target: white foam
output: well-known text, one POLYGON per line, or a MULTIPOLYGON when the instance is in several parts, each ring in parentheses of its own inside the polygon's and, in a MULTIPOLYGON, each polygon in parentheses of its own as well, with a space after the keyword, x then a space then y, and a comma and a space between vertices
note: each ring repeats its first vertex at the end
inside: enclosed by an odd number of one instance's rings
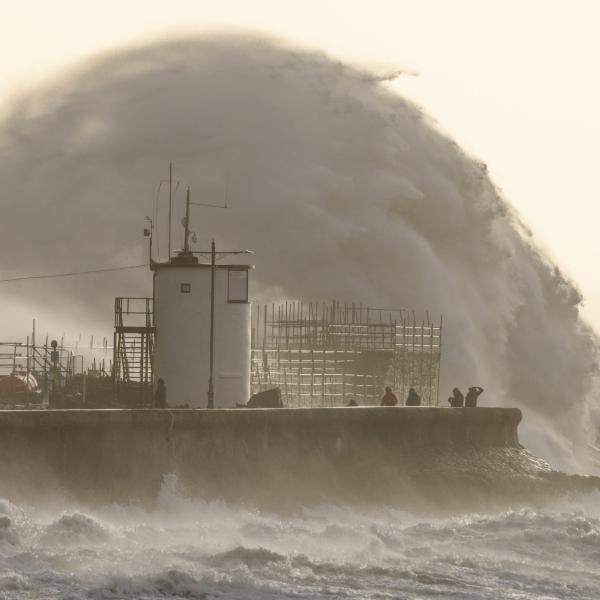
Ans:
POLYGON ((392 508, 357 509, 324 505, 287 518, 180 498, 186 509, 177 518, 170 507, 148 512, 128 507, 109 507, 86 514, 70 511, 46 516, 50 523, 24 511, 34 526, 17 530, 23 538, 22 550, 16 553, 0 543, 0 598, 134 599, 155 600, 167 598, 338 598, 391 597, 473 597, 492 600, 501 588, 504 596, 532 600, 542 597, 560 597, 559 589, 569 589, 570 598, 591 598, 600 581, 597 563, 600 556, 600 515, 588 509, 598 503, 595 495, 580 495, 570 503, 563 500, 543 510, 522 509, 492 514, 476 514, 426 520, 392 508), (58 527, 69 531, 69 536, 38 534, 58 527), (110 532, 110 538, 89 534, 90 530, 110 532), (64 515, 77 515, 75 524, 64 515), (77 532, 75 546, 72 533, 77 532))

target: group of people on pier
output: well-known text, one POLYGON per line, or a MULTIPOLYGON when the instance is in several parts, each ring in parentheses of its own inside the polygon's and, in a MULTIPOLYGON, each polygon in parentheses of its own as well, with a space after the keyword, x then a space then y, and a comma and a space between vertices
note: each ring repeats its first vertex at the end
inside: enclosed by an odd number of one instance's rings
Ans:
POLYGON ((478 397, 484 390, 482 387, 476 386, 468 388, 466 396, 456 387, 453 390, 453 394, 447 399, 450 406, 454 408, 462 408, 463 406, 467 408, 472 408, 477 406, 478 397))
MULTIPOLYGON (((477 406, 478 397, 484 391, 482 387, 477 386, 469 387, 466 396, 456 387, 453 390, 453 394, 448 399, 449 407, 458 408, 472 408, 477 406)), ((167 408, 166 395, 166 386, 163 379, 159 377, 157 388, 154 395, 153 407, 157 408, 167 408)), ((381 401, 381 407, 392 407, 398 405, 398 399, 389 386, 385 388, 385 393, 381 401)), ((421 397, 412 386, 409 390, 404 406, 421 406, 421 397)), ((351 399, 347 406, 358 406, 355 400, 351 399)))
MULTIPOLYGON (((448 402, 452 408, 472 408, 477 406, 478 397, 484 391, 482 387, 478 386, 469 387, 466 396, 456 387, 453 390, 453 395, 448 398, 448 402)), ((381 401, 381 406, 389 407, 398 405, 398 399, 389 386, 385 388, 385 393, 381 401)), ((404 406, 421 406, 421 398, 414 388, 410 387, 404 406)))

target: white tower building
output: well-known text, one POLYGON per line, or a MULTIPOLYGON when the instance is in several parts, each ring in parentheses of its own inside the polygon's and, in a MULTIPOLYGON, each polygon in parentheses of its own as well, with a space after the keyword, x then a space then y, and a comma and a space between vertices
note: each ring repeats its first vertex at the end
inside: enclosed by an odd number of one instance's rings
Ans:
MULTIPOLYGON (((154 313, 155 337, 153 380, 155 390, 159 378, 163 379, 167 388, 167 406, 188 405, 195 408, 206 407, 209 384, 211 322, 211 264, 201 263, 187 248, 187 234, 186 230, 186 249, 165 263, 152 263, 154 274, 154 313)), ((216 264, 214 271, 214 337, 213 362, 214 408, 234 407, 237 403, 245 403, 250 396, 251 346, 251 308, 248 299, 248 274, 251 266, 244 264, 216 264)))

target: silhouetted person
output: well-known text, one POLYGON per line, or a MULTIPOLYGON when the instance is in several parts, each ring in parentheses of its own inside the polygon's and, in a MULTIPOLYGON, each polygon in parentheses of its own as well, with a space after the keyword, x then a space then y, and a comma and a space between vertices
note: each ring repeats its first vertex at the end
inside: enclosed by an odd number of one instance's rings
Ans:
POLYGON ((167 407, 166 396, 167 398, 167 392, 165 383, 163 379, 159 377, 154 397, 154 402, 153 404, 154 408, 159 408, 163 409, 167 407))
POLYGON ((358 406, 358 403, 352 398, 347 404, 346 406, 349 407, 354 407, 358 406))
POLYGON ((484 391, 480 386, 469 387, 467 394, 465 398, 465 407, 476 407, 478 398, 480 394, 484 391))
POLYGON ((407 398, 406 402, 406 406, 420 406, 421 404, 421 398, 414 388, 410 388, 407 398))
POLYGON ((398 403, 398 399, 393 393, 391 387, 386 387, 384 396, 382 397, 381 406, 396 406, 398 403))
POLYGON ((464 403, 464 397, 462 393, 456 386, 453 390, 453 395, 448 398, 448 401, 451 407, 463 407, 464 403))

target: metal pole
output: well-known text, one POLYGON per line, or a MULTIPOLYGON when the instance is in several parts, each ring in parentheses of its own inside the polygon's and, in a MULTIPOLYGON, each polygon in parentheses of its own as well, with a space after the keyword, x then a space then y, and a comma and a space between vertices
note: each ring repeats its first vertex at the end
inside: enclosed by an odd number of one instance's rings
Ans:
POLYGON ((442 333, 443 319, 443 315, 441 315, 440 318, 439 332, 438 345, 438 350, 439 354, 438 365, 436 397, 436 406, 439 406, 439 395, 440 379, 441 363, 442 341, 442 333))
POLYGON ((172 162, 169 165, 169 203, 168 226, 168 259, 170 262, 171 256, 171 231, 172 209, 172 162))
POLYGON ((189 253, 189 219, 190 197, 190 187, 187 188, 186 203, 185 228, 184 229, 184 253, 189 253))
POLYGON ((214 238, 211 244, 211 299, 210 322, 210 339, 209 362, 209 377, 208 400, 207 409, 214 409, 213 369, 214 334, 214 305, 215 271, 215 263, 216 255, 214 238))
POLYGON ((27 399, 29 403, 31 399, 30 380, 30 356, 29 343, 30 339, 28 335, 27 337, 26 362, 27 382, 27 399))

